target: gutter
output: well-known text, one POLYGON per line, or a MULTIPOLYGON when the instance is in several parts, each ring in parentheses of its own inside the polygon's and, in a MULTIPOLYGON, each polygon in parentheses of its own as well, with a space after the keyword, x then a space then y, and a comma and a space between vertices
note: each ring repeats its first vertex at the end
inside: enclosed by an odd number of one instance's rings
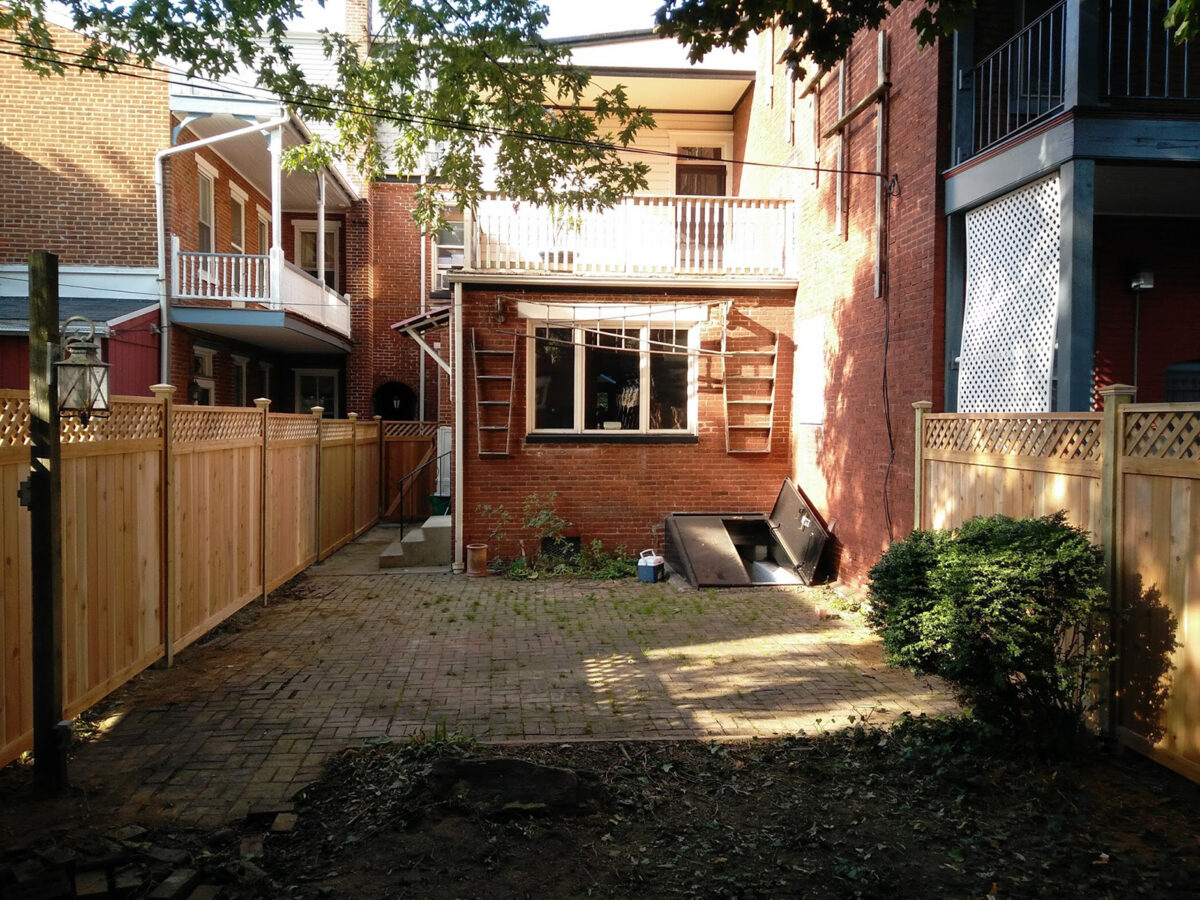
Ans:
MULTIPOLYGON (((160 383, 169 384, 170 372, 170 318, 169 295, 167 287, 165 228, 165 204, 163 174, 163 162, 166 157, 175 155, 186 150, 195 150, 226 140, 266 131, 288 124, 291 120, 290 115, 284 115, 263 123, 259 123, 219 135, 166 148, 157 152, 154 161, 154 177, 156 212, 156 227, 160 322, 160 383)), ((281 211, 272 209, 273 218, 281 215, 281 211)))

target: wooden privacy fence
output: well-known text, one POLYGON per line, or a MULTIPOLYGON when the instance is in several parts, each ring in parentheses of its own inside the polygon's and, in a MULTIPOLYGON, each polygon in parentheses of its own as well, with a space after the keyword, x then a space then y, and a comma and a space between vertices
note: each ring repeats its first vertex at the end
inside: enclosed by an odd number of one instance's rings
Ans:
MULTIPOLYGON (((265 399, 255 409, 174 406, 171 387, 157 387, 157 398, 114 398, 111 416, 82 425, 64 420, 62 431, 63 714, 73 717, 154 662, 171 656, 251 601, 261 597, 367 529, 379 519, 383 430, 379 421, 323 420, 319 415, 269 414, 265 399)), ((29 475, 28 398, 24 392, 0 391, 0 666, 0 765, 32 746, 30 513, 19 505, 18 487, 29 475)))
POLYGON ((1030 414, 928 414, 930 403, 916 403, 916 462, 915 527, 948 530, 977 515, 1041 516, 1063 508, 1070 522, 1090 531, 1105 552, 1109 590, 1119 614, 1119 658, 1112 723, 1120 738, 1194 780, 1200 781, 1200 404, 1132 404, 1134 388, 1115 386, 1104 389, 1104 413, 1030 414))

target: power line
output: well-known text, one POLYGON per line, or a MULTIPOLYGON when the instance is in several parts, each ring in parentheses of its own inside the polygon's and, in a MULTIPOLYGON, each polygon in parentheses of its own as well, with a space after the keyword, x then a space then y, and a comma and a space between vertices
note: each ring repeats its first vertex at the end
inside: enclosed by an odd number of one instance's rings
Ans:
MULTIPOLYGON (((353 113, 380 121, 432 126, 494 137, 513 137, 541 143, 581 147, 600 151, 666 158, 695 162, 694 157, 676 152, 549 135, 515 129, 507 129, 432 116, 401 113, 375 106, 362 104, 325 104, 292 95, 275 95, 281 100, 298 108, 334 113, 353 113)), ((754 167, 807 172, 882 177, 882 173, 876 171, 778 163, 732 158, 712 161, 754 167)), ((58 64, 83 71, 118 75, 186 87, 189 82, 126 71, 118 68, 107 69, 88 62, 66 62, 59 59, 58 64)), ((243 90, 229 87, 208 77, 189 76, 189 81, 205 81, 207 90, 247 99, 264 99, 248 91, 257 90, 253 86, 237 83, 243 90)), ((0 42, 37 50, 86 59, 86 54, 0 37, 0 42)), ((0 50, 0 54, 33 61, 45 61, 34 54, 0 50)), ((157 72, 157 68, 141 63, 122 62, 117 65, 157 72)))

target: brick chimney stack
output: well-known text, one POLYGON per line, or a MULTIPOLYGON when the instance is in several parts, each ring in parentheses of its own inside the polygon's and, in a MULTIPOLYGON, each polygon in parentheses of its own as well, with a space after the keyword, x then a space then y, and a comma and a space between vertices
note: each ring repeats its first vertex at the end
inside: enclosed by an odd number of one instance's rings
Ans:
POLYGON ((372 0, 345 0, 345 32, 359 48, 360 55, 365 57, 370 49, 372 29, 371 16, 371 8, 372 0))

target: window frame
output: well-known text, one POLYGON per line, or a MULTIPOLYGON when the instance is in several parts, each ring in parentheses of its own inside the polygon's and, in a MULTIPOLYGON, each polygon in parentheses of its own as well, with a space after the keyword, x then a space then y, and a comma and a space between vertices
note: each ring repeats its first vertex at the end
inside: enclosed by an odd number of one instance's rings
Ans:
POLYGON ((340 418, 340 370, 333 368, 298 368, 293 370, 294 392, 294 407, 297 412, 311 414, 311 408, 305 410, 301 406, 301 378, 305 376, 322 377, 333 377, 333 408, 323 407, 323 419, 335 419, 340 418))
MULTIPOLYGON (((333 283, 325 282, 326 286, 336 293, 341 294, 343 280, 341 268, 341 236, 342 222, 335 220, 326 220, 325 224, 327 256, 332 245, 333 283)), ((302 254, 302 235, 312 234, 314 239, 314 261, 315 263, 316 243, 315 238, 318 231, 318 220, 293 220, 295 265, 316 280, 318 268, 309 269, 303 265, 302 254)), ((326 276, 330 271, 327 266, 326 276)))
POLYGON ((527 318, 526 386, 526 435, 541 437, 568 437, 598 439, 643 438, 696 438, 698 434, 699 343, 702 321, 673 322, 670 318, 649 313, 639 317, 582 319, 570 323, 536 318, 527 318), (587 333, 619 328, 638 330, 638 427, 613 429, 586 427, 587 333), (684 428, 651 428, 650 332, 659 330, 687 331, 686 411, 688 425, 684 428), (572 332, 573 422, 570 428, 537 428, 537 330, 570 328, 572 332))
POLYGON ((207 401, 196 402, 194 405, 216 406, 214 364, 216 350, 208 347, 194 346, 192 350, 193 361, 190 382, 194 382, 200 390, 207 393, 207 401))
POLYGON ((197 157, 197 251, 203 253, 217 253, 216 215, 216 189, 218 177, 217 169, 201 157, 197 157), (207 227, 208 247, 203 247, 205 230, 207 227), (207 203, 204 196, 204 185, 207 185, 207 203))

